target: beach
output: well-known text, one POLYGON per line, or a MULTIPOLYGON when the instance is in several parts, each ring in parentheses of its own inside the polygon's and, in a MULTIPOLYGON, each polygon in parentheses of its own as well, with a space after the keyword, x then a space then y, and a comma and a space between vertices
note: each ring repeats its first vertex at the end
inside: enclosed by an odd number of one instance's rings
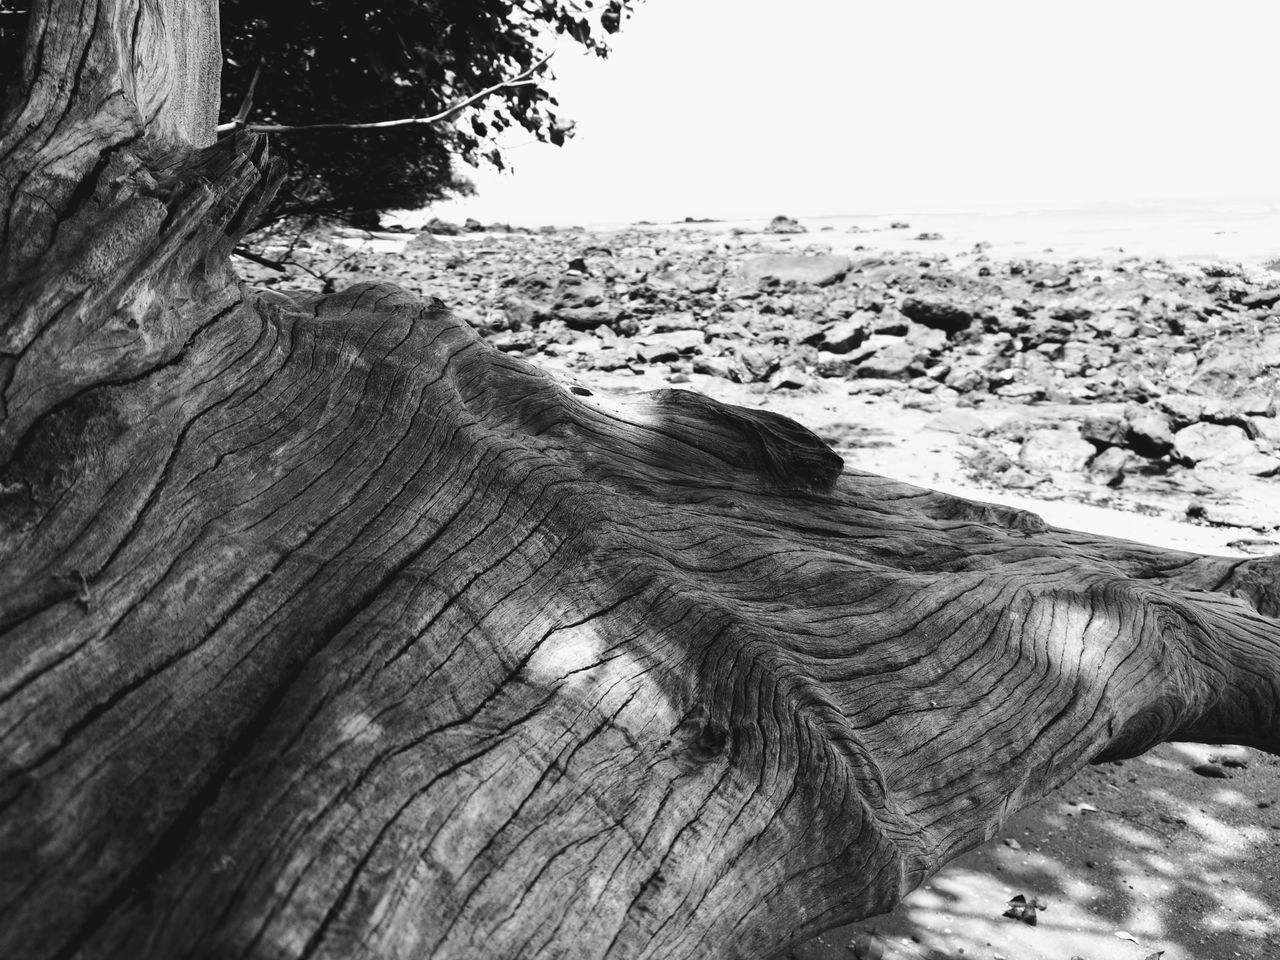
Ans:
MULTIPOLYGON (((1038 512, 1052 525, 1222 556, 1280 556, 1280 435, 1276 413, 1280 366, 1280 224, 1275 207, 1244 204, 1229 215, 1055 217, 1030 211, 1000 216, 911 215, 625 225, 598 229, 512 229, 507 225, 422 224, 424 230, 371 233, 338 228, 295 235, 280 229, 254 249, 266 261, 289 261, 284 270, 245 260, 238 266, 250 283, 281 289, 334 289, 364 280, 388 280, 442 301, 497 349, 550 370, 581 394, 602 400, 640 390, 694 390, 727 402, 773 410, 804 424, 841 455, 847 468, 1038 512)), ((1280 957, 1280 760, 1244 748, 1173 744, 1128 762, 1089 768, 1055 795, 1013 816, 990 842, 948 866, 889 915, 839 930, 794 950, 797 960, 861 956, 1027 960, 1189 960, 1280 957)))

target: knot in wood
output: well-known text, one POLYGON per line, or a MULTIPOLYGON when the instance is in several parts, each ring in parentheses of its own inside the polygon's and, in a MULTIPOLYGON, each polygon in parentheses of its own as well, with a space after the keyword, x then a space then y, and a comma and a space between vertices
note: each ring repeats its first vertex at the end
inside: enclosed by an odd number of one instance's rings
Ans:
POLYGON ((690 752, 695 759, 702 761, 710 760, 724 753, 727 748, 729 739, 727 729, 717 724, 708 722, 702 725, 690 748, 690 752))

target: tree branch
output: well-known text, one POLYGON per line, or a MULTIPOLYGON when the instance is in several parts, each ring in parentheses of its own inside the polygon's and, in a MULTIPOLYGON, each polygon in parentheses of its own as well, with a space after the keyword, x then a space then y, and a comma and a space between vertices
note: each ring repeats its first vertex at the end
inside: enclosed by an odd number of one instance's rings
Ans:
POLYGON ((553 54, 549 54, 516 76, 493 85, 466 98, 431 116, 361 123, 335 122, 296 125, 280 124, 246 124, 243 115, 216 127, 219 134, 241 129, 257 133, 285 133, 320 130, 357 130, 384 129, 403 126, 434 124, 448 119, 459 112, 500 91, 533 84, 532 75, 547 63, 553 54))

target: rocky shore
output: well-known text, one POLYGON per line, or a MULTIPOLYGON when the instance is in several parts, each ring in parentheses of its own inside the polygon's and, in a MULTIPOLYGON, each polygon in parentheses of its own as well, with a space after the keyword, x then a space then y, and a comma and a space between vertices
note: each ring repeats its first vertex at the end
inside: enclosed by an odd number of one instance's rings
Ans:
POLYGON ((1232 528, 1231 549, 1253 554, 1280 551, 1280 421, 1276 420, 1280 361, 1280 271, 1225 263, 1143 259, 1113 252, 1093 258, 996 259, 982 242, 958 253, 920 251, 920 242, 942 239, 900 223, 878 231, 810 232, 783 216, 769 224, 733 229, 705 222, 590 232, 575 229, 528 231, 435 223, 416 235, 336 231, 270 238, 258 253, 291 261, 284 272, 246 262, 246 272, 259 285, 318 288, 384 278, 443 300, 500 350, 526 357, 600 392, 668 386, 696 389, 730 401, 770 407, 798 418, 843 453, 850 465, 934 486, 972 487, 1048 500, 1064 499, 1232 528), (917 250, 894 250, 909 238, 917 250))
MULTIPOLYGON (((323 289, 386 279, 444 301, 499 349, 551 369, 580 392, 603 394, 667 387, 693 389, 735 403, 767 407, 799 420, 837 448, 849 467, 1037 510, 1053 523, 1207 552, 1243 555, 1280 552, 1280 423, 1276 419, 1280 356, 1280 266, 1133 257, 1106 251, 1087 258, 997 256, 984 244, 957 246, 902 222, 875 231, 818 232, 783 218, 743 229, 702 222, 607 231, 490 229, 437 224, 415 235, 334 230, 260 238, 255 255, 286 263, 283 270, 242 260, 246 280, 269 287, 323 289)), ((1279 935, 1275 866, 1280 843, 1280 760, 1251 750, 1174 744, 1127 762, 1089 768, 1057 795, 1010 818, 998 839, 958 859, 888 915, 829 933, 792 951, 794 960, 886 959, 1207 960, 1262 956, 1279 935)))

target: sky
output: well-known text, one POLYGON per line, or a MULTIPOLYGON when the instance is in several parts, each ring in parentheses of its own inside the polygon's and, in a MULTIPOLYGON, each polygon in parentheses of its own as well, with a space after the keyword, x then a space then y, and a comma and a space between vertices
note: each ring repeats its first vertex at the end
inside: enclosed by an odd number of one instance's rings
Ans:
POLYGON ((522 132, 504 141, 511 173, 475 170, 478 197, 434 206, 430 214, 456 220, 595 225, 692 217, 739 218, 1007 208, 1075 208, 1133 202, 1280 196, 1280 132, 1275 43, 1280 34, 1280 4, 1272 0, 1018 0, 644 0, 615 39, 607 61, 581 55, 565 40, 552 61, 561 114, 577 121, 576 136, 560 148, 535 142, 522 132))

